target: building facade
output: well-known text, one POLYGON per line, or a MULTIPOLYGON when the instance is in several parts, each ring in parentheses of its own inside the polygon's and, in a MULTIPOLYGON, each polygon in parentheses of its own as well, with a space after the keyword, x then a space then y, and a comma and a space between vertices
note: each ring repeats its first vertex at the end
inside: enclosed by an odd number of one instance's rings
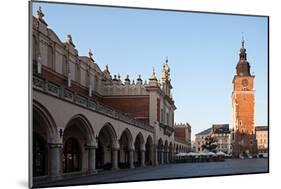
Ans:
POLYGON ((255 132, 257 143, 258 153, 265 154, 263 153, 268 153, 268 127, 266 126, 256 126, 255 128, 255 132))
POLYGON ((236 74, 233 79, 232 106, 234 138, 233 139, 233 155, 236 157, 243 155, 244 156, 251 156, 256 154, 257 152, 254 127, 254 113, 255 101, 254 80, 254 76, 250 72, 250 65, 247 59, 247 55, 246 50, 244 47, 244 38, 242 41, 242 46, 240 50, 239 60, 236 67, 236 74))
POLYGON ((191 150, 191 126, 187 123, 175 123, 175 137, 176 141, 181 141, 187 144, 187 149, 185 149, 186 152, 190 152, 191 150))
POLYGON ((93 54, 90 49, 87 56, 80 56, 69 34, 64 42, 59 39, 54 31, 49 28, 45 20, 41 8, 39 8, 36 16, 32 16, 32 31, 31 54, 32 74, 31 78, 32 84, 32 162, 33 169, 32 173, 34 181, 42 179, 58 179, 79 174, 93 174, 100 170, 109 169, 132 168, 139 166, 157 165, 172 162, 176 151, 181 152, 188 149, 188 143, 175 139, 174 113, 176 106, 171 94, 172 84, 171 86, 170 70, 167 59, 163 66, 161 79, 157 79, 154 69, 148 81, 144 83, 140 75, 135 81, 130 79, 128 74, 122 82, 120 74, 112 76, 108 65, 102 71, 94 59, 93 54))
POLYGON ((218 152, 221 151, 227 154, 231 154, 232 152, 232 143, 231 132, 229 128, 229 124, 213 124, 212 127, 205 130, 195 135, 195 152, 206 152, 207 150, 202 147, 206 142, 206 137, 213 137, 217 146, 215 150, 216 151, 218 152))
POLYGON ((232 152, 232 143, 231 132, 229 128, 229 124, 213 124, 212 127, 212 132, 211 136, 212 136, 216 139, 217 143, 217 151, 221 151, 227 154, 231 154, 232 152))
POLYGON ((202 146, 204 143, 205 145, 206 139, 205 141, 206 137, 213 135, 212 134, 212 128, 209 128, 201 132, 196 134, 195 137, 195 148, 196 152, 204 152, 205 150, 202 146))

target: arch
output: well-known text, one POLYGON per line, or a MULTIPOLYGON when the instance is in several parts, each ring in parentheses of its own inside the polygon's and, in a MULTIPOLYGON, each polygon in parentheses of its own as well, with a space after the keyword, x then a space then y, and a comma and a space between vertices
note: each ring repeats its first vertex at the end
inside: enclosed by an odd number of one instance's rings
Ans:
POLYGON ((168 163, 168 142, 169 141, 165 140, 164 147, 164 163, 168 163))
POLYGON ((105 131, 109 134, 112 139, 117 139, 117 134, 111 123, 108 122, 104 124, 104 125, 100 130, 98 136, 99 136, 101 132, 105 131))
POLYGON ((174 149, 173 148, 174 144, 173 146, 172 140, 169 145, 169 154, 168 159, 169 157, 169 162, 172 162, 173 160, 173 155, 174 149))
POLYGON ((158 153, 157 152, 158 162, 160 164, 162 164, 164 159, 163 156, 164 154, 163 153, 164 147, 162 138, 161 137, 158 141, 157 151, 158 153))
POLYGON ((151 136, 149 135, 146 140, 145 147, 145 164, 148 165, 152 165, 153 159, 153 140, 151 136))
POLYGON ((58 132, 55 122, 53 118, 47 109, 41 104, 35 100, 33 100, 32 123, 32 137, 33 165, 33 177, 41 176, 50 174, 49 170, 49 166, 51 166, 52 162, 52 161, 49 157, 48 143, 54 143, 58 141, 59 141, 58 132))
POLYGON ((134 149, 133 140, 132 134, 128 128, 126 128, 122 133, 119 140, 119 153, 118 151, 119 167, 122 168, 126 168, 130 167, 130 151, 134 149))
POLYGON ((166 139, 164 145, 165 149, 168 148, 168 141, 166 139))
POLYGON ((63 173, 80 171, 84 170, 85 171, 88 167, 89 163, 89 159, 88 146, 96 146, 96 142, 95 135, 93 128, 88 120, 85 116, 81 114, 77 114, 70 118, 70 119, 66 125, 63 134, 63 159, 62 157, 63 163, 62 162, 63 168, 63 173))
POLYGON ((85 136, 87 144, 85 145, 96 145, 96 138, 94 130, 90 122, 85 116, 81 114, 76 114, 78 115, 75 115, 71 118, 70 119, 67 124, 65 128, 65 130, 69 127, 76 124, 77 125, 79 125, 79 129, 82 131, 84 136, 85 136))
POLYGON ((47 132, 47 142, 56 142, 58 139, 58 130, 55 122, 52 116, 46 108, 40 103, 35 100, 33 100, 33 110, 32 114, 33 122, 32 127, 33 131, 36 131, 36 129, 34 126, 34 119, 35 121, 38 117, 42 118, 42 119, 45 124, 45 128, 47 132))
POLYGON ((65 142, 63 148, 63 172, 67 173, 68 172, 72 172, 81 171, 82 163, 82 155, 81 144, 79 144, 79 141, 74 137, 69 137, 65 142))
POLYGON ((131 133, 129 129, 128 128, 124 129, 124 130, 121 135, 120 138, 121 140, 122 135, 124 135, 125 134, 127 138, 128 136, 128 139, 130 143, 130 146, 132 149, 133 145, 132 147, 133 142, 133 138, 131 133))
POLYGON ((135 148, 134 157, 134 162, 135 166, 141 166, 142 155, 142 151, 145 149, 144 138, 141 132, 140 131, 136 137, 134 144, 134 150, 135 148))
POLYGON ((106 169, 111 169, 113 164, 113 153, 112 155, 113 150, 117 148, 118 147, 117 140, 117 135, 115 130, 111 124, 112 123, 107 122, 100 130, 97 138, 98 138, 96 153, 96 168, 99 169, 103 169, 108 170, 106 169))
POLYGON ((136 137, 135 142, 138 137, 139 139, 142 145, 143 144, 145 143, 144 138, 141 132, 140 131, 136 137))

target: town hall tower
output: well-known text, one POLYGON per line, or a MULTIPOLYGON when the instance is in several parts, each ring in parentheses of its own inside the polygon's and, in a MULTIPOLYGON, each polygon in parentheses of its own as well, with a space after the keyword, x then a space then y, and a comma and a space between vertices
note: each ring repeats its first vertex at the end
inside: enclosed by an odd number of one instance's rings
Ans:
POLYGON ((255 101, 254 80, 255 76, 251 75, 250 69, 250 65, 247 59, 246 49, 244 47, 244 39, 242 39, 242 46, 240 50, 240 55, 239 60, 236 67, 236 74, 233 79, 232 105, 233 119, 233 156, 245 155, 243 156, 255 155, 256 147, 256 143, 254 131, 254 121, 255 101))

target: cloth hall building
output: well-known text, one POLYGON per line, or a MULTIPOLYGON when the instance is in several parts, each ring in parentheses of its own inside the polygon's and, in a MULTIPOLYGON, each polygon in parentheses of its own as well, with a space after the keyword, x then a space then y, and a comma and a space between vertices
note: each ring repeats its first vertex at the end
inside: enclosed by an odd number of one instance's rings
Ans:
POLYGON ((96 63, 90 50, 87 56, 80 56, 70 35, 67 36, 66 41, 62 42, 46 23, 42 10, 39 8, 36 16, 32 16, 31 58, 32 70, 31 80, 32 84, 32 143, 32 174, 34 181, 42 179, 57 179, 79 174, 87 175, 95 173, 100 170, 111 169, 131 168, 142 166, 156 165, 173 162, 176 153, 190 151, 190 142, 180 139, 176 141, 174 119, 175 103, 170 92, 172 88, 168 61, 167 59, 163 66, 161 79, 157 79, 154 69, 148 82, 143 82, 141 75, 135 82, 130 80, 129 75, 122 82, 119 75, 112 76, 108 66, 102 71, 96 63))

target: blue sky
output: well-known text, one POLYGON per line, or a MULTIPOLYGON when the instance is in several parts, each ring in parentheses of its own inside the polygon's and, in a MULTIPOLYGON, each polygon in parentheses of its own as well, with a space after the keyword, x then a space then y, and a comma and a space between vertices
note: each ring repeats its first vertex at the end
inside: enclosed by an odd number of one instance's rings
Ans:
POLYGON ((168 56, 173 88, 172 92, 177 108, 175 115, 175 122, 190 122, 193 135, 209 127, 214 123, 232 123, 232 108, 231 103, 232 81, 239 56, 239 50, 241 46, 241 37, 243 31, 247 51, 252 73, 255 77, 255 87, 256 92, 255 107, 255 125, 267 125, 267 68, 267 17, 257 17, 180 12, 133 9, 116 8, 43 3, 33 3, 33 16, 37 9, 41 5, 48 26, 64 41, 67 35, 71 34, 75 45, 80 55, 86 55, 90 47, 93 52, 94 58, 102 70, 107 63, 112 75, 120 73, 122 80, 128 73, 131 79, 136 79, 140 73, 143 79, 148 79, 152 72, 152 67, 155 67, 159 79, 161 75, 161 69, 167 55, 168 56))

